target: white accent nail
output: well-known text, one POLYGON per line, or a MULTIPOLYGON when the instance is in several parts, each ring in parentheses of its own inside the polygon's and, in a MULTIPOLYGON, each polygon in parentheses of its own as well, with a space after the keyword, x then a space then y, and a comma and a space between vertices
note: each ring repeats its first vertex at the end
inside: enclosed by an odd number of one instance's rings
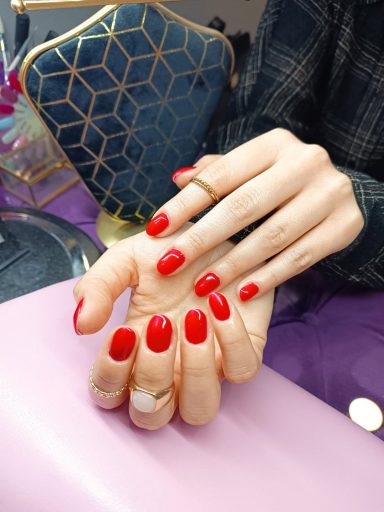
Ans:
POLYGON ((135 389, 132 393, 132 403, 136 410, 145 413, 153 413, 156 408, 156 399, 152 396, 144 392, 135 389))

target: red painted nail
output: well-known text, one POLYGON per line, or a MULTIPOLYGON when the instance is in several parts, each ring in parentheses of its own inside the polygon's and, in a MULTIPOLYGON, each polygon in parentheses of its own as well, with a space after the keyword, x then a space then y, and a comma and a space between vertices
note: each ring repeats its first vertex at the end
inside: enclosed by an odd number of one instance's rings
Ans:
POLYGON ((5 104, 0 104, 0 114, 8 116, 14 114, 15 110, 13 106, 5 104))
POLYGON ((215 292, 209 295, 209 304, 214 315, 217 319, 223 321, 229 319, 230 315, 230 310, 228 302, 224 295, 217 292, 215 292))
POLYGON ((197 296, 202 297, 207 295, 220 285, 221 282, 219 277, 214 273, 211 272, 202 277, 195 285, 195 292, 197 296))
POLYGON ((135 333, 132 329, 125 327, 121 327, 114 333, 109 351, 109 355, 116 361, 124 361, 129 358, 133 350, 135 345, 136 337, 135 333))
POLYGON ((195 344, 201 344, 206 340, 207 336, 207 319, 205 314, 199 309, 195 309, 188 312, 185 318, 185 332, 186 338, 190 343, 195 344))
POLYGON ((9 73, 8 78, 9 84, 12 89, 17 92, 21 94, 23 93, 21 85, 18 79, 18 71, 15 69, 9 73))
POLYGON ((163 275, 167 275, 171 274, 175 271, 185 262, 185 258, 184 254, 180 251, 176 249, 172 249, 165 254, 157 263, 157 270, 163 275))
POLYGON ((146 233, 151 236, 156 236, 164 231, 169 225, 169 219, 167 215, 163 213, 162 213, 151 219, 146 228, 146 233))
POLYGON ((174 181, 182 174, 189 171, 194 170, 197 168, 194 166, 190 166, 188 167, 184 167, 177 170, 172 174, 172 180, 174 181))
POLYGON ((164 315, 154 315, 150 321, 147 328, 147 345, 153 352, 160 353, 166 351, 170 347, 172 335, 172 325, 169 319, 164 315))
POLYGON ((245 302, 249 300, 255 296, 260 290, 259 286, 255 283, 250 283, 241 288, 239 294, 241 301, 245 302))
POLYGON ((84 299, 81 299, 77 306, 77 307, 73 316, 73 323, 74 329, 77 335, 82 335, 82 334, 78 327, 78 319, 82 309, 84 303, 84 299))

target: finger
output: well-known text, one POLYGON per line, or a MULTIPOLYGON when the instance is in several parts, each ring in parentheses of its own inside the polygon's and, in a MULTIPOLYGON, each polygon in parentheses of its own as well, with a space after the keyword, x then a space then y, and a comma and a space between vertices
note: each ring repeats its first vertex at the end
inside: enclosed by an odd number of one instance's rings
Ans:
POLYGON ((341 209, 336 213, 330 216, 320 224, 310 231, 253 273, 239 283, 237 291, 241 299, 245 302, 253 298, 256 294, 259 296, 276 287, 296 275, 301 273, 329 255, 345 248, 353 241, 348 233, 354 232, 355 225, 361 222, 360 216, 355 214, 357 212, 347 209, 341 209))
POLYGON ((208 298, 210 313, 210 319, 214 328, 214 331, 220 347, 223 359, 222 361, 225 377, 229 382, 237 384, 247 382, 254 378, 260 368, 262 359, 262 355, 266 340, 266 330, 252 334, 252 340, 237 309, 234 304, 230 304, 224 295, 219 293, 211 293, 208 298))
POLYGON ((291 179, 289 170, 292 164, 281 160, 267 172, 251 180, 224 199, 206 215, 179 236, 167 247, 157 263, 157 270, 164 275, 170 275, 182 270, 205 253, 225 241, 238 231, 264 216, 275 209, 291 197, 297 193, 299 185, 296 180, 291 179), (280 184, 276 188, 276 182, 280 184))
POLYGON ((179 400, 179 408, 180 414, 184 421, 193 425, 202 425, 211 421, 216 415, 220 405, 221 388, 216 369, 213 332, 208 327, 206 315, 200 310, 196 309, 188 312, 181 327, 180 343, 181 357, 181 378, 179 400))
MULTIPOLYGON (((142 341, 137 354, 133 377, 135 383, 138 387, 153 393, 158 393, 171 387, 174 383, 174 372, 177 341, 177 331, 170 319, 164 315, 155 315, 150 320, 142 336, 142 341)), ((133 390, 131 393, 129 410, 132 421, 139 427, 151 430, 160 428, 169 422, 174 413, 176 405, 175 394, 169 393, 170 400, 155 412, 156 400, 151 394, 138 390, 133 390)))
MULTIPOLYGON (((216 161, 222 157, 221 155, 204 155, 201 159, 197 161, 193 167, 190 167, 179 169, 172 175, 172 179, 180 189, 184 188, 188 184, 191 179, 199 174, 209 165, 216 161)), ((153 216, 156 217, 156 214, 153 216)))
POLYGON ((132 256, 131 247, 128 239, 116 244, 105 253, 98 260, 76 285, 74 289, 74 296, 78 304, 74 316, 74 326, 77 334, 88 334, 95 333, 103 327, 110 317, 115 300, 130 286, 136 286, 138 282, 136 268, 132 256))
POLYGON ((316 199, 316 208, 313 207, 313 195, 315 191, 311 189, 295 197, 270 217, 260 226, 224 256, 212 263, 196 277, 195 286, 195 291, 198 296, 204 296, 215 289, 224 288, 236 279, 286 248, 326 218, 330 213, 333 207, 326 194, 316 199))
MULTIPOLYGON (((181 189, 185 187, 190 181, 194 177, 200 174, 206 167, 206 166, 222 157, 219 155, 206 155, 199 160, 193 167, 186 167, 179 169, 172 174, 172 179, 177 186, 181 189)), ((146 227, 146 233, 150 236, 167 236, 167 229, 169 226, 169 218, 163 207, 155 213, 146 227)))
POLYGON ((94 402, 106 409, 110 409, 118 407, 125 401, 129 394, 128 384, 137 350, 138 342, 138 337, 136 332, 132 329, 126 326, 122 326, 115 329, 107 338, 101 348, 93 367, 89 382, 89 391, 94 402), (107 396, 102 392, 114 394, 107 396))
MULTIPOLYGON (((238 147, 210 164, 198 176, 211 185, 221 199, 228 194, 275 164, 281 147, 285 138, 296 140, 294 136, 283 130, 273 130, 254 139, 238 147)), ((168 220, 163 222, 162 229, 158 231, 157 235, 167 236, 177 230, 195 215, 213 203, 209 194, 197 185, 193 183, 187 186, 161 208, 157 213, 168 220)))

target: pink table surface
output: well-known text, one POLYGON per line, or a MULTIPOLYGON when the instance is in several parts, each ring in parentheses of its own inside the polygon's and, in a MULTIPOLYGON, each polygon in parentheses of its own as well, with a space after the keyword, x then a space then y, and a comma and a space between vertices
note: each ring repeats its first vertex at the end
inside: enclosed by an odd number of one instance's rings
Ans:
MULTIPOLYGON (((67 281, 0 305, 1 332, 0 383, 0 512, 58 512, 199 511, 325 512, 383 512, 382 490, 384 459, 384 445, 380 440, 362 430, 341 414, 265 366, 255 381, 244 386, 224 385, 222 407, 216 420, 206 427, 192 427, 184 424, 177 415, 170 424, 159 432, 140 431, 130 423, 125 404, 115 411, 103 411, 91 403, 87 390, 87 372, 100 343, 100 335, 77 338, 72 331, 71 318, 74 305, 72 294, 73 281, 67 281)), ((117 303, 110 325, 123 319, 128 297, 126 293, 117 303)))

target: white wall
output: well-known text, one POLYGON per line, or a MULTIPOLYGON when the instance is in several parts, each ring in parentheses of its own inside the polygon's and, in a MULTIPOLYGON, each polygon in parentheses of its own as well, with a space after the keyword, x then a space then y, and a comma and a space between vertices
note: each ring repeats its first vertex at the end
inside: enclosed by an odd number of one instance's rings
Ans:
MULTIPOLYGON (((240 29, 250 31, 253 36, 266 0, 182 0, 177 2, 171 3, 168 6, 182 15, 200 23, 207 24, 214 16, 218 15, 227 22, 227 29, 229 33, 233 33, 240 29)), ((30 13, 32 26, 38 26, 38 33, 36 43, 38 43, 45 38, 48 30, 52 29, 59 33, 62 33, 75 26, 92 14, 96 9, 85 8, 79 9, 66 9, 55 11, 43 11, 30 13)), ((15 16, 9 6, 9 0, 0 0, 0 15, 2 16, 7 32, 7 39, 10 49, 13 44, 15 16)))

